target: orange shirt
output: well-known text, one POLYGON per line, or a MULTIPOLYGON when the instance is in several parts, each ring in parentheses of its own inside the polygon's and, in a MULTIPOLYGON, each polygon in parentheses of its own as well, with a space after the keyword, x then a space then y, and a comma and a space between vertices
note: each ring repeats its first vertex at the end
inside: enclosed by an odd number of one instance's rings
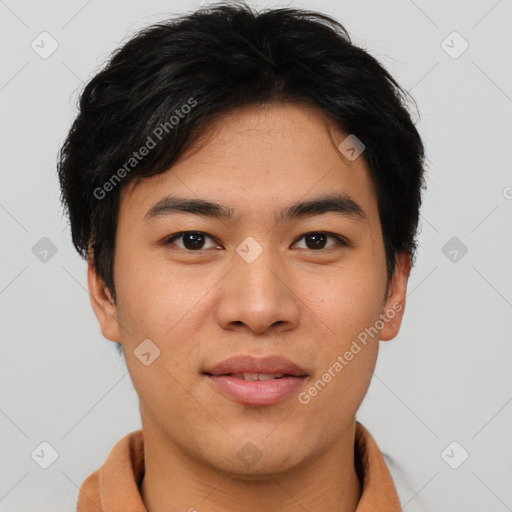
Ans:
MULTIPOLYGON (((144 447, 142 429, 130 433, 116 443, 104 464, 86 478, 80 489, 77 505, 77 512, 147 512, 141 497, 139 489, 144 472, 144 447)), ((355 463, 362 482, 362 493, 356 512, 400 512, 401 506, 390 472, 374 439, 361 423, 356 422, 355 450, 355 463)))

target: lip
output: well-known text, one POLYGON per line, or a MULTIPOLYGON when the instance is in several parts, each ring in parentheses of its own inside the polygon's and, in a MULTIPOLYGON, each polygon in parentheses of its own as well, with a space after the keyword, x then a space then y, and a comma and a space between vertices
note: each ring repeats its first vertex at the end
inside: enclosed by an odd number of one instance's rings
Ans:
POLYGON ((297 391, 304 383, 308 376, 307 372, 298 365, 283 357, 274 355, 261 358, 245 355, 239 355, 227 359, 217 364, 207 371, 203 372, 214 389, 230 399, 245 405, 256 405, 260 406, 276 404, 297 391), (274 373, 287 375, 280 378, 259 381, 251 380, 245 380, 229 375, 241 373, 274 373))
POLYGON ((224 375, 234 373, 280 373, 292 375, 297 377, 302 376, 307 376, 307 372, 297 364, 282 356, 274 355, 263 357, 256 357, 248 355, 237 355, 224 360, 204 372, 214 376, 224 375))

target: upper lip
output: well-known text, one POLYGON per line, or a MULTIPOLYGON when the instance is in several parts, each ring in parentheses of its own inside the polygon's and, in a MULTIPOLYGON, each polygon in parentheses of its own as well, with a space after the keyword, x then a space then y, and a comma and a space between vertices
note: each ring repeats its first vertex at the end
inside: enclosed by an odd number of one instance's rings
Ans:
POLYGON ((248 355, 237 355, 226 359, 206 370, 204 373, 216 376, 229 374, 246 373, 273 374, 271 373, 286 374, 299 377, 307 376, 307 372, 297 364, 284 357, 276 355, 272 355, 264 357, 256 357, 248 355))

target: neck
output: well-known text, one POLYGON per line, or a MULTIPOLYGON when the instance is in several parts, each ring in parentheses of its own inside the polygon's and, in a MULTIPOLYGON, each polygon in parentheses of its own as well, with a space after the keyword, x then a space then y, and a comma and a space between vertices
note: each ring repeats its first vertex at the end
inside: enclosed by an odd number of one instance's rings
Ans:
POLYGON ((277 510, 284 512, 303 510, 318 512, 328 510, 338 512, 354 512, 360 499, 361 488, 354 462, 355 423, 348 427, 328 450, 294 468, 278 473, 269 473, 264 477, 253 480, 217 471, 194 460, 156 430, 144 431, 145 472, 141 488, 142 499, 148 512, 218 511, 227 512, 260 512, 264 510, 277 510))

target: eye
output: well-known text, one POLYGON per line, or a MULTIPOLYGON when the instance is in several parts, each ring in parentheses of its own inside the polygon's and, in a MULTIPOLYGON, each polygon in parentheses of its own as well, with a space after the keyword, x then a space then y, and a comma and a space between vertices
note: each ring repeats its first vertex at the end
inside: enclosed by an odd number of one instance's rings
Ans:
MULTIPOLYGON (((203 232, 195 231, 178 232, 165 240, 165 245, 174 245, 183 250, 199 252, 203 249, 209 249, 221 247, 212 237, 203 232), (209 247, 206 242, 207 238, 211 241, 209 247)), ((298 238, 294 245, 299 241, 304 239, 306 245, 303 249, 316 251, 324 249, 329 249, 337 245, 347 247, 350 245, 340 236, 332 233, 322 232, 309 232, 298 238), (329 238, 335 242, 330 245, 326 245, 329 238)))
POLYGON ((194 251, 198 251, 205 248, 213 248, 218 247, 218 244, 214 243, 209 247, 205 247, 205 239, 209 239, 213 241, 213 238, 203 232, 191 231, 177 233, 166 239, 165 245, 176 245, 180 248, 185 250, 194 251), (182 241, 182 245, 176 244, 173 241, 178 240, 182 241))
POLYGON ((323 249, 330 248, 337 245, 344 246, 350 245, 340 236, 332 233, 322 232, 311 232, 305 234, 301 236, 298 240, 304 239, 306 243, 307 247, 303 247, 308 250, 319 250, 323 249), (326 242, 329 238, 334 239, 336 243, 326 247, 326 242))

